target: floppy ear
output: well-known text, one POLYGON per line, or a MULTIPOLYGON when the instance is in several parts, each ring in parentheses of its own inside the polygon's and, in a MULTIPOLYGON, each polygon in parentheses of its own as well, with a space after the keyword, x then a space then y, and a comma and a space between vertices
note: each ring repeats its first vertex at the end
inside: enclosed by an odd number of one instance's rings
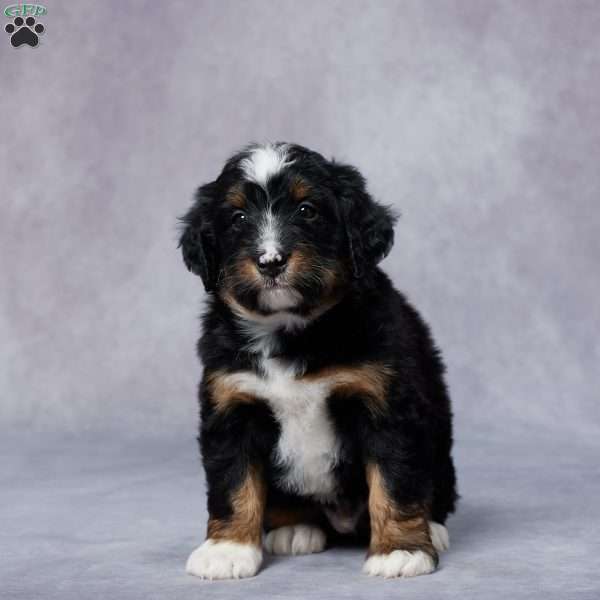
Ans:
POLYGON ((350 258, 354 276, 358 278, 373 268, 388 255, 393 245, 394 239, 394 226, 396 218, 391 209, 376 202, 367 192, 364 178, 354 167, 332 163, 333 168, 334 184, 340 205, 340 210, 346 234, 350 258))
POLYGON ((211 211, 216 186, 212 183, 203 186, 197 190, 194 205, 180 221, 185 225, 179 242, 182 252, 184 263, 191 272, 200 276, 207 292, 215 291, 218 272, 218 259, 216 238, 213 228, 213 220, 211 211))

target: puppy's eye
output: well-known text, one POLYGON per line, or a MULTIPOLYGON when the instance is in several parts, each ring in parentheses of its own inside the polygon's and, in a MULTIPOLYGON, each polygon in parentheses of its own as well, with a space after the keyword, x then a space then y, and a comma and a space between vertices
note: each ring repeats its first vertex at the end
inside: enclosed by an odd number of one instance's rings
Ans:
POLYGON ((232 216, 231 223, 234 228, 240 228, 244 226, 247 222, 247 218, 246 214, 242 211, 236 211, 232 216))
POLYGON ((318 215, 316 208, 312 204, 308 203, 303 203, 299 208, 298 212, 301 217, 305 220, 310 221, 314 220, 318 215))

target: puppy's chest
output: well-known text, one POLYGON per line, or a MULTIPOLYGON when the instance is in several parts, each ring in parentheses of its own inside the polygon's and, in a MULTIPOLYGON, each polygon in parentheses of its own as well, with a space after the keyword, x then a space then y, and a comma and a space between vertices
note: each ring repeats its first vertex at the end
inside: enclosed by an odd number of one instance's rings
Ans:
POLYGON ((298 378, 293 365, 285 363, 277 359, 267 358, 262 360, 263 376, 247 374, 244 384, 247 392, 256 394, 269 405, 280 427, 280 434, 273 456, 274 462, 283 469, 279 484, 287 491, 304 495, 311 495, 324 500, 330 500, 334 498, 336 485, 333 470, 340 457, 340 441, 337 435, 329 413, 327 401, 331 391, 332 383, 325 378, 311 380, 307 378, 298 378))

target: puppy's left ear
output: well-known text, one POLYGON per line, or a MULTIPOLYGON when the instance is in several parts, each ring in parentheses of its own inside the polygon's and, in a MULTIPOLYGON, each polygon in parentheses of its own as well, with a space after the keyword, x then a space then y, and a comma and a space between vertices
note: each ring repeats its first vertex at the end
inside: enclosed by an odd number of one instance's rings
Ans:
POLYGON ((334 185, 340 206, 340 211, 346 233, 349 254, 354 276, 358 278, 371 270, 389 254, 394 242, 394 225, 397 218, 389 207, 384 206, 375 201, 366 190, 365 180, 359 172, 353 167, 332 162, 332 170, 334 181, 334 185))

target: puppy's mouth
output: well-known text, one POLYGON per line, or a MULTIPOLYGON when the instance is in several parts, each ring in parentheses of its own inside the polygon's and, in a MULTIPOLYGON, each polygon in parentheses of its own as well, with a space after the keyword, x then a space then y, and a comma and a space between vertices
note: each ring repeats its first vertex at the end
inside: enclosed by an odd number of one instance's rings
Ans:
POLYGON ((279 289, 290 288, 289 283, 284 273, 275 276, 265 275, 261 275, 262 281, 262 285, 264 289, 279 289))
POLYGON ((289 310, 298 307, 302 302, 302 295, 287 282, 282 278, 276 277, 265 280, 263 288, 258 292, 258 303, 262 309, 271 312, 276 312, 289 310))

